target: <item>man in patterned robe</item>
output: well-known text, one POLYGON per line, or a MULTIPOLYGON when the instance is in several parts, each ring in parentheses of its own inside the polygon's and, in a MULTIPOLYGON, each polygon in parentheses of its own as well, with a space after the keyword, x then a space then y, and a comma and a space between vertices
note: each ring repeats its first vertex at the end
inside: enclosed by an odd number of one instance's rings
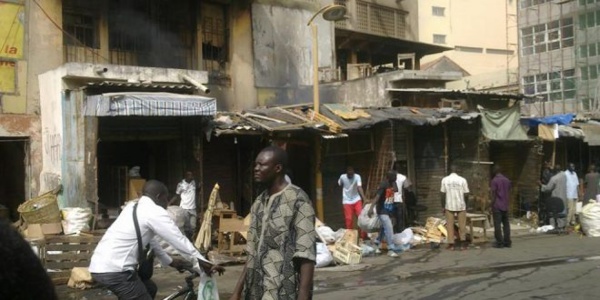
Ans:
POLYGON ((316 246, 315 215, 312 203, 306 193, 301 189, 285 180, 285 171, 287 167, 287 154, 283 149, 273 146, 263 149, 255 160, 254 177, 256 182, 264 184, 267 189, 258 196, 251 209, 251 224, 249 229, 247 242, 248 260, 234 291, 232 299, 311 299, 314 269, 316 258, 316 246))

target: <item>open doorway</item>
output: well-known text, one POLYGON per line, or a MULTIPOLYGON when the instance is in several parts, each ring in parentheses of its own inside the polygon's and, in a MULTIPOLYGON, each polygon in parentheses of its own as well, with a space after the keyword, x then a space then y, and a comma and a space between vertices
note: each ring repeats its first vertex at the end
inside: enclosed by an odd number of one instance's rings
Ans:
POLYGON ((6 217, 15 222, 19 217, 17 210, 18 206, 26 200, 25 184, 26 180, 27 153, 29 141, 27 138, 0 138, 0 164, 3 170, 0 174, 0 217, 6 217))

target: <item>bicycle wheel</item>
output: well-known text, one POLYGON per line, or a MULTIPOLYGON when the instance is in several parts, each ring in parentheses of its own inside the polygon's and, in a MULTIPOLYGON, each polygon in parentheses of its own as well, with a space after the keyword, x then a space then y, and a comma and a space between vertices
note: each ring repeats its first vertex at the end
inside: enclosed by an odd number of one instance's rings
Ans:
POLYGON ((193 298, 189 298, 189 294, 191 294, 195 295, 195 292, 192 290, 188 288, 184 288, 184 289, 178 291, 164 298, 164 300, 170 300, 177 299, 183 296, 185 297, 182 299, 195 299, 193 298))

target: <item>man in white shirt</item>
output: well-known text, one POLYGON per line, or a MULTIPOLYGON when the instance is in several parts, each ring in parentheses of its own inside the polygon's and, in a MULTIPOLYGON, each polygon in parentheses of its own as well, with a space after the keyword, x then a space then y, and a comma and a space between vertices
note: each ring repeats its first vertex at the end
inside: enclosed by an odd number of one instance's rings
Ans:
MULTIPOLYGON (((143 281, 137 276, 138 256, 138 242, 133 217, 134 203, 130 203, 124 209, 102 238, 92 256, 89 270, 94 280, 103 285, 115 294, 120 299, 153 299, 157 291, 156 285, 150 280, 143 281)), ((143 245, 150 245, 155 255, 163 266, 171 266, 178 269, 192 265, 208 274, 216 272, 222 273, 224 269, 218 265, 214 265, 201 255, 193 245, 181 232, 170 217, 165 209, 168 202, 168 190, 164 184, 155 180, 150 180, 143 186, 143 195, 138 201, 136 211, 143 245), (184 260, 171 258, 153 238, 158 235, 181 254, 188 262, 184 260)))
POLYGON ((575 171, 575 166, 573 163, 569 163, 567 170, 565 171, 566 179, 567 203, 568 207, 567 218, 567 224, 574 225, 575 220, 576 204, 578 200, 578 193, 579 181, 577 173, 575 171))
MULTIPOLYGON (((354 215, 359 216, 362 210, 362 200, 366 199, 363 193, 361 176, 355 173, 353 166, 347 166, 346 173, 341 175, 338 181, 338 185, 342 187, 343 189, 342 197, 344 210, 345 224, 346 229, 353 229, 353 219, 354 215)), ((367 237, 366 231, 361 233, 361 238, 366 239, 367 237)))
MULTIPOLYGON (((192 171, 186 171, 184 178, 177 186, 176 193, 180 199, 180 207, 185 210, 184 231, 186 235, 189 239, 192 239, 196 229, 197 225, 196 197, 196 186, 193 175, 192 171)), ((169 204, 170 204, 176 200, 177 196, 171 200, 169 204)))
POLYGON ((465 194, 470 192, 468 186, 466 179, 456 174, 457 167, 451 166, 451 174, 443 178, 441 182, 442 204, 445 213, 447 224, 447 230, 448 234, 447 239, 448 245, 447 249, 452 250, 457 249, 464 250, 468 249, 466 244, 461 246, 461 242, 466 243, 466 209, 465 194), (459 233, 459 240, 456 246, 454 244, 454 227, 455 217, 458 217, 459 233))

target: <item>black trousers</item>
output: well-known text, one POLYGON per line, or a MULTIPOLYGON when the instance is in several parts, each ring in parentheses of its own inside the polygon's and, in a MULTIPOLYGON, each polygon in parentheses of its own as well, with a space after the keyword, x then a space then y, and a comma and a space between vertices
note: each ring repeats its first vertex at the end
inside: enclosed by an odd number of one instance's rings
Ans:
POLYGON ((395 228, 394 228, 396 233, 400 233, 405 229, 404 216, 404 207, 403 203, 394 203, 394 216, 396 220, 395 228))
POLYGON ((509 246, 511 245, 510 230, 510 226, 508 218, 508 212, 504 211, 496 210, 494 208, 493 212, 494 232, 497 245, 509 246))
POLYGON ((155 283, 151 280, 142 281, 135 271, 124 271, 126 272, 110 273, 92 273, 92 278, 115 294, 119 300, 132 300, 136 299, 151 300, 155 297, 158 289, 155 283))

